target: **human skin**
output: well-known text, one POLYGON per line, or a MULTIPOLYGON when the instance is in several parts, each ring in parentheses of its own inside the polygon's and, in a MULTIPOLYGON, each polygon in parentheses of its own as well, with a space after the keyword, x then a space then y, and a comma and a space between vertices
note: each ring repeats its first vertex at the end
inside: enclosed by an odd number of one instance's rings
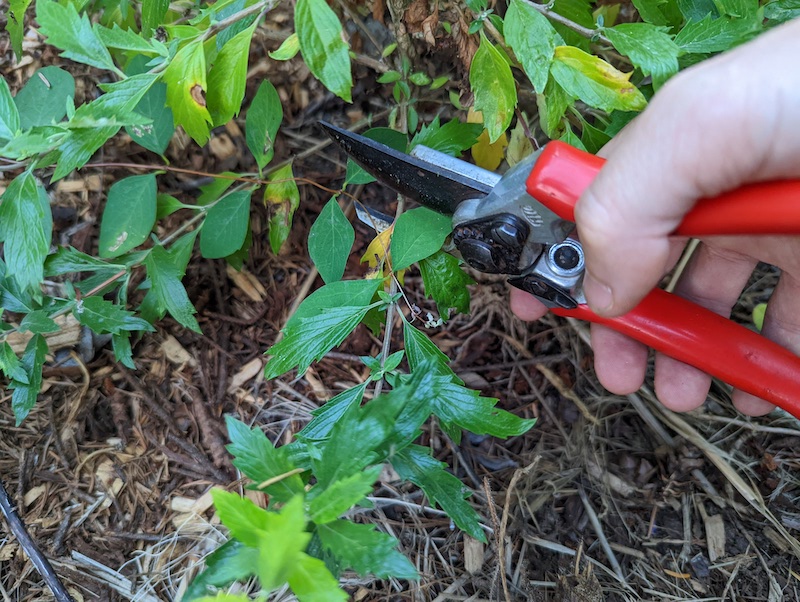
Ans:
MULTIPOLYGON (((647 108, 598 153, 608 161, 577 204, 575 214, 579 237, 586 253, 585 295, 593 312, 615 317, 631 310, 676 262, 684 242, 668 237, 699 198, 714 196, 747 183, 800 177, 800 70, 796 69, 800 48, 800 19, 764 33, 755 40, 679 73, 660 89, 647 108)), ((798 354, 800 350, 800 236, 741 236, 704 238, 684 272, 674 292, 727 318, 759 260, 779 267, 782 274, 769 302, 762 334, 798 354)), ((637 390, 644 380, 648 350, 645 346, 608 328, 592 324, 592 342, 598 379, 611 393, 626 394, 637 390)), ((705 401, 712 380, 709 374, 657 353, 655 383, 656 395, 665 406, 677 411, 693 410, 705 401)), ((548 310, 530 294, 514 289, 510 300, 512 311, 523 320, 538 320, 548 310)), ((774 409, 772 405, 743 391, 734 391, 733 402, 742 413, 760 416, 774 409)))

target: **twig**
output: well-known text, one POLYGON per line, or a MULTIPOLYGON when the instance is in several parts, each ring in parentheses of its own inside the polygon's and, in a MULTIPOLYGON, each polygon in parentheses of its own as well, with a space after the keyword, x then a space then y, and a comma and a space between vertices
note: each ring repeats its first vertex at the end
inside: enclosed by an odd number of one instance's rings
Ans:
POLYGON ((622 582, 626 581, 620 565, 606 537, 601 523, 583 488, 579 485, 578 492, 590 522, 607 557, 614 571, 622 582))
POLYGON ((10 529, 44 581, 53 593, 56 602, 75 602, 69 594, 54 571, 48 560, 44 556, 36 543, 28 532, 26 527, 16 510, 1 480, 0 481, 0 509, 10 529))
POLYGON ((613 45, 609 39, 597 30, 588 28, 580 25, 554 11, 546 5, 539 4, 530 0, 521 0, 526 4, 532 7, 549 19, 565 26, 579 34, 587 38, 600 41, 613 47, 613 45))
POLYGON ((496 543, 498 564, 501 581, 506 602, 511 602, 506 573, 505 556, 504 528, 500 524, 497 515, 488 478, 484 477, 483 484, 485 494, 493 526, 497 532, 496 543))

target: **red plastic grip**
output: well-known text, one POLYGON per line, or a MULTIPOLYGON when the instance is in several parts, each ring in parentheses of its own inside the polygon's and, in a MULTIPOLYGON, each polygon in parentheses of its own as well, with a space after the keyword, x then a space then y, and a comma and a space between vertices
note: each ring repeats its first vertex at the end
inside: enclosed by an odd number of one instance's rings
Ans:
MULTIPOLYGON (((712 198, 700 200, 686 216, 673 234, 695 237, 736 234, 800 234, 800 180, 786 180, 751 184, 712 198)), ((545 146, 526 182, 526 189, 530 195, 564 219, 574 222, 574 207, 579 198, 603 166, 604 160, 559 141, 552 141, 545 146)))
POLYGON ((616 318, 605 318, 594 313, 585 305, 569 310, 559 308, 551 310, 558 315, 572 317, 604 325, 624 334, 673 358, 696 367, 732 385, 778 406, 800 419, 800 358, 783 347, 744 327, 678 296, 656 288, 630 313, 616 318))

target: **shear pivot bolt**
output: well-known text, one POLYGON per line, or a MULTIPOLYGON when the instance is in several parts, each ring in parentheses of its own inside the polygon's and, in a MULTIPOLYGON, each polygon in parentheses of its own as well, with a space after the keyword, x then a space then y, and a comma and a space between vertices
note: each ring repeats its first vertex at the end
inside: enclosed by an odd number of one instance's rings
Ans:
POLYGON ((552 246, 549 252, 549 262, 555 271, 564 276, 576 273, 583 268, 584 261, 582 247, 575 241, 568 240, 552 246))

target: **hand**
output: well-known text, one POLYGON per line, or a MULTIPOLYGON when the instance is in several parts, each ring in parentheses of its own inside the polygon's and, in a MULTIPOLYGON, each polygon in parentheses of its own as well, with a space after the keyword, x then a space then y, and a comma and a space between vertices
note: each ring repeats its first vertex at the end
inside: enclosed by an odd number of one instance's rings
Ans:
MULTIPOLYGON (((578 233, 586 253, 585 294, 593 312, 614 317, 632 309, 657 283, 678 258, 682 245, 668 237, 699 198, 715 195, 751 182, 800 177, 800 76, 795 65, 800 49, 800 21, 794 21, 763 35, 756 40, 678 74, 656 94, 650 106, 600 152, 608 162, 576 206, 578 233)), ((769 304, 762 334, 795 352, 800 354, 800 237, 764 236, 760 237, 715 237, 703 241, 674 292, 727 317, 758 261, 770 262, 783 272, 769 304)), ((608 390, 619 395, 633 392, 644 382, 647 348, 605 327, 591 325, 597 377, 608 390)), ((655 387, 658 398, 668 407, 679 412, 696 408, 705 401, 712 378, 692 367, 657 353, 655 387)), ((515 289, 511 294, 511 308, 521 319, 536 320, 547 311, 534 297, 515 289)), ((737 390, 732 399, 741 412, 757 416, 771 411, 773 405, 737 390)))

